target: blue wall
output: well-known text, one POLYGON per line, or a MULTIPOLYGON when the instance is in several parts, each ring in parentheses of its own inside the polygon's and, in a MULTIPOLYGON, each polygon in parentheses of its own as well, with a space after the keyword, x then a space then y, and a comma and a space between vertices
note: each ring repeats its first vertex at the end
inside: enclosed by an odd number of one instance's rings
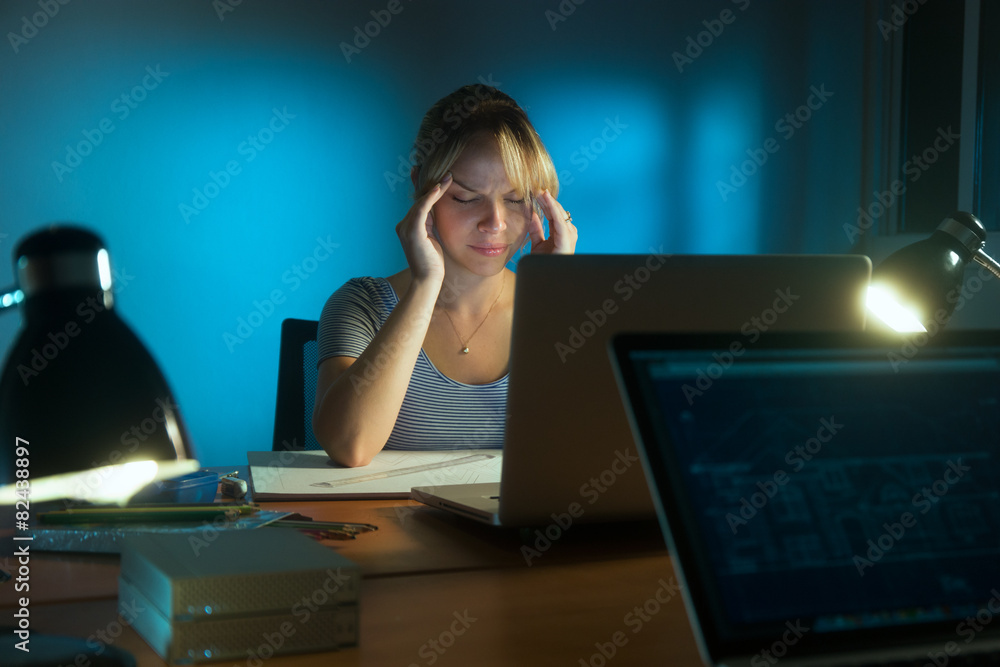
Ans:
MULTIPOLYGON (((579 252, 646 252, 651 246, 675 253, 843 252, 851 247, 840 226, 853 218, 860 192, 863 0, 790 1, 730 0, 670 2, 410 2, 120 1, 5 0, 0 7, 0 133, 0 253, 9 258, 17 239, 45 223, 68 220, 89 226, 106 239, 117 274, 118 308, 159 360, 176 394, 202 461, 210 466, 244 462, 246 450, 270 449, 280 322, 286 317, 317 318, 327 296, 351 275, 389 275, 405 265, 393 228, 409 206, 409 186, 392 178, 409 151, 420 118, 430 103, 466 82, 490 80, 527 107, 563 178, 561 200, 580 229, 579 252), (768 160, 742 182, 731 173, 754 155, 768 160), (805 122, 780 122, 798 109, 805 122), (261 325, 240 329, 241 318, 261 325)), ((8 348, 18 327, 17 314, 0 315, 0 349, 8 348)), ((12 266, 0 263, 0 285, 13 283, 12 266)))

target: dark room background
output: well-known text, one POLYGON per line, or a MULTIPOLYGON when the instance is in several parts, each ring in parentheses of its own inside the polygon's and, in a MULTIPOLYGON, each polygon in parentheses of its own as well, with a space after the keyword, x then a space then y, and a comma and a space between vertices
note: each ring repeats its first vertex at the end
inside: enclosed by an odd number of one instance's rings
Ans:
MULTIPOLYGON (((245 462, 244 451, 270 449, 281 320, 289 317, 317 319, 327 296, 350 276, 391 274, 405 265, 393 228, 409 207, 408 156, 421 115, 435 100, 467 82, 485 81, 501 88, 525 106, 555 161, 561 180, 560 200, 573 215, 583 253, 841 253, 859 249, 843 225, 855 222, 872 178, 872 143, 882 111, 872 96, 872 74, 895 35, 879 33, 872 4, 861 0, 489 1, 383 0, 348 2, 242 0, 164 1, 5 0, 0 7, 0 133, 0 252, 6 259, 24 234, 54 221, 72 221, 97 231, 107 243, 115 273, 118 309, 155 355, 173 388, 203 464, 245 462)), ((19 324, 16 312, 0 317, 0 348, 8 348, 19 324)), ((14 282, 10 261, 0 263, 2 285, 14 282)))

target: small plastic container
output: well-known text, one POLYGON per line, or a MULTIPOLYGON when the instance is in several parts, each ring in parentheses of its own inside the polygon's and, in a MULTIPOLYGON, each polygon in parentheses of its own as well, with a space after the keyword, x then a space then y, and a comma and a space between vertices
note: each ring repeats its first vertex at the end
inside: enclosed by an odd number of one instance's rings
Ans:
POLYGON ((131 499, 130 504, 145 503, 176 503, 180 504, 211 503, 215 501, 219 479, 219 474, 215 472, 199 471, 179 477, 151 483, 139 492, 131 499))

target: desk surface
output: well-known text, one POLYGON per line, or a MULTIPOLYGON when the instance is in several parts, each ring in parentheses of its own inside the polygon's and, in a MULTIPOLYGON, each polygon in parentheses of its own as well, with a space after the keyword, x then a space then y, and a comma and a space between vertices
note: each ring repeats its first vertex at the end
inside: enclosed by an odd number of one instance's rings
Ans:
MULTIPOLYGON (((558 665, 700 664, 672 568, 655 523, 574 526, 528 564, 521 550, 523 538, 534 544, 535 532, 489 528, 410 501, 332 501, 325 502, 261 504, 265 508, 300 512, 315 519, 373 523, 381 529, 349 541, 324 543, 359 564, 363 570, 360 646, 338 652, 276 657, 266 661, 267 665, 558 665), (613 663, 600 654, 614 651, 613 663)), ((31 619, 34 632, 73 634, 100 643, 102 636, 134 655, 141 666, 165 664, 131 628, 123 626, 116 613, 118 558, 110 555, 34 553, 31 560, 31 619)), ((11 585, 0 586, 0 613, 9 620, 17 597, 11 585)))

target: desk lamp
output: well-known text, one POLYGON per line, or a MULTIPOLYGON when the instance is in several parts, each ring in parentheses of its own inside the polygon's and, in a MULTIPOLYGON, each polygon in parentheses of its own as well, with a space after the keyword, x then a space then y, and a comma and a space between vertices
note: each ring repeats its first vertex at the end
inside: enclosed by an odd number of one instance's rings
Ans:
MULTIPOLYGON (((164 376, 143 344, 115 311, 109 255, 101 239, 88 230, 70 226, 53 226, 26 236, 15 248, 14 261, 18 287, 0 298, 2 311, 18 307, 23 323, 8 353, 0 380, 0 484, 12 485, 18 480, 29 479, 34 502, 47 483, 54 497, 89 496, 111 482, 125 485, 119 492, 125 499, 144 484, 165 474, 154 462, 169 461, 188 464, 165 473, 175 475, 196 466, 189 437, 164 376), (112 474, 124 466, 124 474, 112 474)), ((9 495, 10 486, 0 489, 0 498, 9 495)))
POLYGON ((966 265, 971 261, 981 264, 995 276, 1000 277, 1000 265, 982 250, 986 239, 985 229, 976 216, 966 212, 956 212, 943 220, 930 237, 901 249, 888 257, 874 270, 867 300, 869 311, 894 330, 901 332, 918 332, 943 327, 951 316, 960 297, 966 265))

